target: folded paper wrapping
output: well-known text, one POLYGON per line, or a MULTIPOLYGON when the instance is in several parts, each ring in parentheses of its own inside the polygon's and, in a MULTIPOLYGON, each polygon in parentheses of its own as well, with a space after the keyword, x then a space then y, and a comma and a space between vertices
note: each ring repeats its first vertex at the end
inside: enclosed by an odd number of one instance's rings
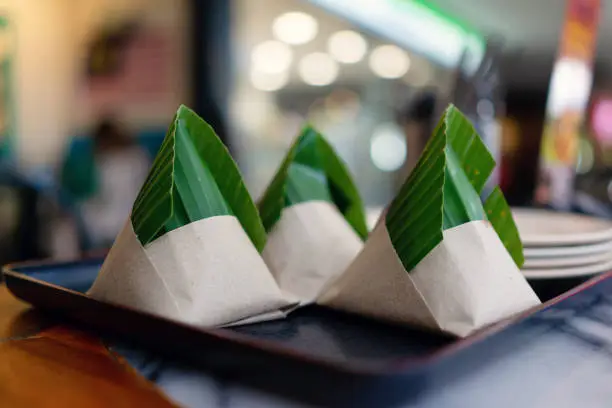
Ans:
POLYGON ((209 327, 267 320, 285 316, 280 310, 292 303, 280 291, 263 260, 243 230, 238 220, 232 216, 218 216, 194 222, 166 234, 144 247, 139 243, 129 220, 117 238, 94 284, 88 293, 94 298, 123 305, 171 319, 202 327, 209 327))
POLYGON ((381 319, 403 323, 417 325, 463 337, 487 325, 498 321, 541 303, 504 247, 491 225, 485 221, 475 221, 444 231, 441 242, 409 273, 405 270, 392 245, 384 222, 379 222, 362 251, 343 275, 327 289, 318 300, 320 304, 381 319))
POLYGON ((262 255, 282 291, 290 296, 299 298, 301 305, 311 303, 321 294, 322 289, 344 272, 363 247, 363 242, 333 204, 321 201, 311 201, 294 205, 283 210, 281 217, 270 233, 262 255))

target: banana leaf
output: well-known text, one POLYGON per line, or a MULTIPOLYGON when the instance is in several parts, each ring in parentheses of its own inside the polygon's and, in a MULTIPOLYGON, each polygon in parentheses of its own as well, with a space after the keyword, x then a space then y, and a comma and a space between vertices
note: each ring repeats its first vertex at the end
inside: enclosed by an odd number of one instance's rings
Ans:
POLYGON ((280 218, 283 209, 299 203, 311 201, 326 201, 335 205, 359 236, 363 238, 367 237, 368 232, 362 200, 346 166, 323 136, 310 126, 306 126, 291 147, 261 199, 258 206, 265 229, 269 232, 280 218))
POLYGON ((502 240, 506 248, 517 265, 520 267, 524 264, 524 258, 522 245, 517 227, 513 219, 511 211, 500 188, 496 186, 486 200, 484 204, 484 208, 487 214, 488 219, 502 240))
POLYGON ((185 106, 181 106, 174 117, 146 180, 139 193, 132 209, 131 221, 135 232, 143 246, 153 241, 168 232, 198 220, 223 215, 233 215, 237 218, 256 248, 261 252, 265 245, 266 235, 257 210, 244 184, 239 170, 226 148, 210 126, 194 112, 185 106))
POLYGON ((455 106, 451 105, 446 110, 414 169, 391 204, 386 217, 386 224, 391 241, 406 270, 410 271, 432 250, 443 240, 443 231, 476 220, 490 220, 501 240, 517 265, 522 267, 522 245, 508 206, 499 188, 494 191, 483 208, 480 198, 480 194, 495 165, 495 161, 467 118, 455 106))

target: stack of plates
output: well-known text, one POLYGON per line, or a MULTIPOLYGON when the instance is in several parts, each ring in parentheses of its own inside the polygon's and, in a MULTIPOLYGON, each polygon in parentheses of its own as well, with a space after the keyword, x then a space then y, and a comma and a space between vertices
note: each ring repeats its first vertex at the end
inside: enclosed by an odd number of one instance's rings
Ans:
POLYGON ((612 222, 605 220, 587 216, 532 209, 513 209, 513 215, 523 242, 525 258, 525 263, 523 269, 525 276, 530 279, 565 278, 593 275, 612 270, 612 222))

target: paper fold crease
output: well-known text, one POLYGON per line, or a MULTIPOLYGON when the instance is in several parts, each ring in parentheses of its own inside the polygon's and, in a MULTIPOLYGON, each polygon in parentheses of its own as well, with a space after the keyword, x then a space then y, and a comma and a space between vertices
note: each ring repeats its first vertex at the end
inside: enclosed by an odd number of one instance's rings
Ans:
POLYGON ((265 261, 282 291, 292 297, 299 299, 302 305, 314 302, 324 287, 344 272, 363 247, 363 242, 333 204, 322 201, 310 201, 296 204, 284 209, 279 220, 272 229, 262 255, 265 261))
POLYGON ((362 251, 344 274, 328 288, 318 300, 320 304, 381 319, 408 324, 414 324, 463 337, 487 325, 511 316, 540 303, 537 297, 502 244, 491 225, 485 221, 473 221, 445 231, 443 241, 426 256, 410 273, 405 270, 392 245, 388 235, 385 222, 379 222, 362 251))
POLYGON ((115 242, 89 294, 94 298, 127 306, 175 320, 203 327, 226 325, 248 319, 278 318, 284 316, 279 310, 292 304, 280 291, 263 260, 234 216, 218 216, 197 221, 167 233, 143 248, 135 235, 129 220, 115 242))

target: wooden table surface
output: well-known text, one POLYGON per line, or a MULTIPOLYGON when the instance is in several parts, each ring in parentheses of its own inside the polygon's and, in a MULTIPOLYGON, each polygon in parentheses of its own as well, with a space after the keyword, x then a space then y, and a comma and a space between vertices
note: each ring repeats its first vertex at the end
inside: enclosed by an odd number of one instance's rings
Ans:
POLYGON ((99 339, 69 327, 52 324, 28 305, 14 298, 4 285, 0 284, 0 407, 141 407, 171 407, 175 406, 156 386, 142 377, 119 356, 108 349, 99 339))

